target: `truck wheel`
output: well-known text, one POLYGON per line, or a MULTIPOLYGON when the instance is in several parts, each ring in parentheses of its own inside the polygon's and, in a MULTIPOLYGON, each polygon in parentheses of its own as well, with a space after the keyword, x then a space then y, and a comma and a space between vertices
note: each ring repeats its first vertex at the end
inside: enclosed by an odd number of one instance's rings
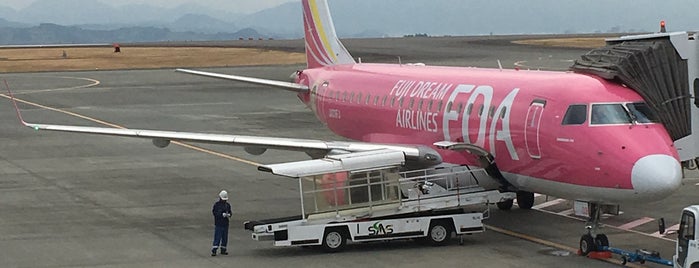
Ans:
POLYGON ((431 222, 427 235, 427 239, 432 245, 437 246, 445 245, 451 237, 451 233, 452 225, 450 222, 441 220, 431 222))
POLYGON ((586 234, 581 237, 580 242, 580 247, 581 255, 583 256, 587 256, 590 252, 595 251, 595 245, 594 240, 592 236, 588 234, 586 234))
POLYGON ((331 229, 327 229, 324 234, 322 246, 326 252, 338 252, 342 250, 346 244, 346 237, 342 229, 338 228, 333 228, 331 229))
POLYGON ((503 210, 510 210, 513 206, 514 199, 510 199, 505 201, 495 203, 497 204, 498 209, 503 210))

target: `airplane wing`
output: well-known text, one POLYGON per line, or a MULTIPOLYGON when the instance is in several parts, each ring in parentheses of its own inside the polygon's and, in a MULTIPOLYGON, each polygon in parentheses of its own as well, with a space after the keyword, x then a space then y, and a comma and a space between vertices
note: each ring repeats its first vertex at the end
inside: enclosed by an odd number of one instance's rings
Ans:
POLYGON ((403 152, 408 160, 427 166, 439 164, 442 160, 440 154, 430 148, 422 146, 379 144, 359 142, 332 141, 256 136, 185 132, 119 128, 97 127, 28 123, 23 119, 13 94, 8 90, 19 120, 22 125, 37 130, 55 131, 104 135, 151 139, 154 145, 160 148, 166 147, 173 141, 194 142, 212 144, 221 144, 245 147, 246 152, 256 155, 262 154, 268 149, 275 149, 304 152, 313 158, 322 158, 328 155, 362 152, 386 149, 403 152))
POLYGON ((177 73, 178 72, 186 73, 201 76, 216 78, 221 79, 237 81, 261 85, 265 85, 283 89, 296 92, 305 92, 309 90, 308 86, 302 84, 294 83, 272 80, 250 77, 241 76, 216 73, 199 71, 186 69, 176 69, 177 73))

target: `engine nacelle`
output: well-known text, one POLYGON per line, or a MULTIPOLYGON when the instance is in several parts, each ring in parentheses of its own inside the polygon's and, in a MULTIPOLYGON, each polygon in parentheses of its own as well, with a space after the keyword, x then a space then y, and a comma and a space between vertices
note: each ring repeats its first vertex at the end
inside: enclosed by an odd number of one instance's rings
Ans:
POLYGON ((262 147, 245 147, 244 149, 248 154, 255 155, 261 155, 266 152, 267 149, 262 147))
POLYGON ((153 139, 152 142, 156 147, 160 148, 164 148, 168 146, 171 142, 171 141, 167 139, 163 139, 155 138, 157 139, 153 139))

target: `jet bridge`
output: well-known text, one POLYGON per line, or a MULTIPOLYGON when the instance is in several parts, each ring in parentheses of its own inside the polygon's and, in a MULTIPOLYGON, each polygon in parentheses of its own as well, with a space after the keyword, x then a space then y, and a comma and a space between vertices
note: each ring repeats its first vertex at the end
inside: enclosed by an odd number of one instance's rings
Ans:
POLYGON ((674 32, 627 36, 606 40, 607 46, 593 50, 582 56, 571 68, 574 72, 593 74, 609 80, 617 81, 634 90, 642 96, 664 125, 674 142, 683 163, 699 158, 699 99, 696 98, 699 93, 699 45, 696 33, 684 32, 674 32))

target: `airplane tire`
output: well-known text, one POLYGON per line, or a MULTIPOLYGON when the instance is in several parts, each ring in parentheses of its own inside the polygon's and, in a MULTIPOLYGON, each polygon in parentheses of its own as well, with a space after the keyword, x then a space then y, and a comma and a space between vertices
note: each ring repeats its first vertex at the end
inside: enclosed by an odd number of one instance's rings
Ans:
POLYGON ((509 200, 504 201, 500 202, 497 202, 496 204, 498 208, 498 209, 503 210, 510 210, 513 206, 513 202, 515 201, 511 199, 509 200))
POLYGON ((530 192, 522 191, 517 191, 516 195, 519 208, 528 210, 532 208, 534 204, 534 193, 530 192))
POLYGON ((595 244, 597 249, 602 249, 600 248, 604 246, 608 247, 609 245, 609 241, 607 236, 603 234, 597 234, 595 238, 595 244))
POLYGON ((591 252, 596 250, 596 248, 594 240, 592 236, 588 234, 586 234, 581 237, 580 242, 580 246, 579 248, 582 256, 586 256, 591 252))

